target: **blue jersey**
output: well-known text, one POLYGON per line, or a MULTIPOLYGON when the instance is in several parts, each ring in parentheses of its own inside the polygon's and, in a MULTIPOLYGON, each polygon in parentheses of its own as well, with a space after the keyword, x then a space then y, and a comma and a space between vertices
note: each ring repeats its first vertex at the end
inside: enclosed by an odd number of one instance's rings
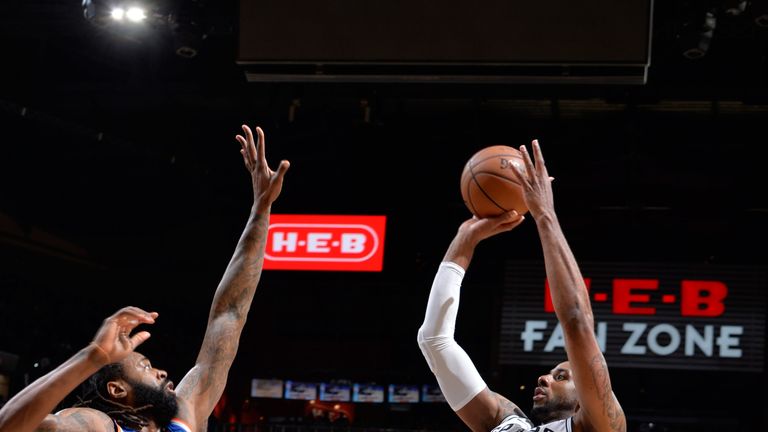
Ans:
MULTIPOLYGON (((167 432, 192 432, 191 428, 184 423, 178 419, 173 419, 169 425, 165 428, 163 430, 167 432)), ((116 421, 113 418, 113 424, 114 422, 116 432, 139 432, 132 429, 124 428, 118 425, 116 421)))

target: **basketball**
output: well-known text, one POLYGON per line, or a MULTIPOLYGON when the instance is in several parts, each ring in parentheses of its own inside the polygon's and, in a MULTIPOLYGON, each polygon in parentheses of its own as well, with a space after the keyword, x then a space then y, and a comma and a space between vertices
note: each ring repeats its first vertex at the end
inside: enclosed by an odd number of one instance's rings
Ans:
POLYGON ((472 214, 480 218, 496 216, 515 209, 521 216, 529 211, 525 202, 522 187, 512 167, 513 164, 518 166, 525 174, 525 163, 520 151, 512 147, 501 145, 493 145, 477 151, 466 163, 463 169, 460 181, 461 194, 465 204, 472 214))

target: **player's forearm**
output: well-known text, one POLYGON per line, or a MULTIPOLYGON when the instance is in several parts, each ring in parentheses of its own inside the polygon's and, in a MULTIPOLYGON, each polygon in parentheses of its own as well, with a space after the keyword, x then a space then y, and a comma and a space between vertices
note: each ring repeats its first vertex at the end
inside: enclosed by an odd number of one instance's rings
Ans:
POLYGON ((223 314, 232 314, 238 319, 244 321, 249 309, 262 272, 270 212, 269 208, 259 211, 258 207, 254 206, 245 228, 239 240, 235 251, 215 294, 211 309, 210 321, 220 318, 223 314))
POLYGON ((466 232, 459 232, 452 240, 443 258, 443 262, 452 262, 467 270, 471 261, 478 241, 472 238, 466 232))
POLYGON ((551 213, 540 216, 536 221, 542 245, 545 261, 546 272, 549 283, 553 304, 558 318, 565 330, 571 325, 586 325, 593 327, 593 316, 586 286, 574 256, 566 240, 555 214, 551 213))
POLYGON ((35 430, 45 418, 68 394, 105 364, 105 356, 92 346, 83 349, 57 368, 32 383, 7 402, 0 410, 0 432, 26 432, 35 430))

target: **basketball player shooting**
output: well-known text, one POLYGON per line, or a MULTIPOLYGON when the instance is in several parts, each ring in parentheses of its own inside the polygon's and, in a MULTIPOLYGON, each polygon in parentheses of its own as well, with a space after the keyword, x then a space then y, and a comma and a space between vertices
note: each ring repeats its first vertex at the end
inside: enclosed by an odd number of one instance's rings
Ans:
POLYGON ((58 431, 123 432, 201 432, 206 430, 208 419, 224 390, 230 368, 237 352, 239 341, 262 271, 271 206, 281 193, 284 176, 289 166, 289 161, 282 161, 277 171, 271 170, 266 162, 264 133, 257 127, 258 143, 254 142, 254 134, 248 126, 243 125, 244 136, 238 135, 245 166, 251 174, 254 198, 249 218, 232 258, 213 297, 205 333, 196 362, 175 388, 165 371, 156 367, 134 349, 151 337, 148 331, 136 331, 138 326, 154 323, 159 314, 134 307, 123 308, 105 320, 91 343, 55 369, 32 383, 6 403, 0 411, 0 432, 58 431), (49 414, 69 393, 84 381, 80 405, 49 414))
POLYGON ((539 377, 532 398, 532 407, 527 416, 517 404, 488 388, 465 351, 454 341, 454 329, 458 310, 461 284, 476 247, 483 239, 517 228, 525 219, 514 210, 498 216, 480 219, 475 217, 462 223, 439 266, 431 288, 424 321, 418 332, 418 344, 448 403, 464 423, 474 432, 517 432, 526 431, 569 432, 626 432, 626 420, 622 409, 612 390, 608 369, 594 334, 594 320, 587 290, 577 264, 561 229, 555 212, 551 183, 538 142, 532 141, 535 166, 525 146, 521 146, 526 172, 514 165, 514 171, 522 186, 524 199, 536 224, 543 250, 546 270, 556 314, 563 329, 567 359, 539 377))

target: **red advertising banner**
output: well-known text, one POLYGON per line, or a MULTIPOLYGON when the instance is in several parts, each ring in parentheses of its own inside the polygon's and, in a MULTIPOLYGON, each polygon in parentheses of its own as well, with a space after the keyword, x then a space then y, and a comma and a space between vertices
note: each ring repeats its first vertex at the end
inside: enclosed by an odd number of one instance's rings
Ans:
POLYGON ((383 267, 384 243, 386 216, 316 215, 273 214, 270 219, 264 263, 264 270, 310 270, 333 271, 361 271, 380 272, 383 267))

